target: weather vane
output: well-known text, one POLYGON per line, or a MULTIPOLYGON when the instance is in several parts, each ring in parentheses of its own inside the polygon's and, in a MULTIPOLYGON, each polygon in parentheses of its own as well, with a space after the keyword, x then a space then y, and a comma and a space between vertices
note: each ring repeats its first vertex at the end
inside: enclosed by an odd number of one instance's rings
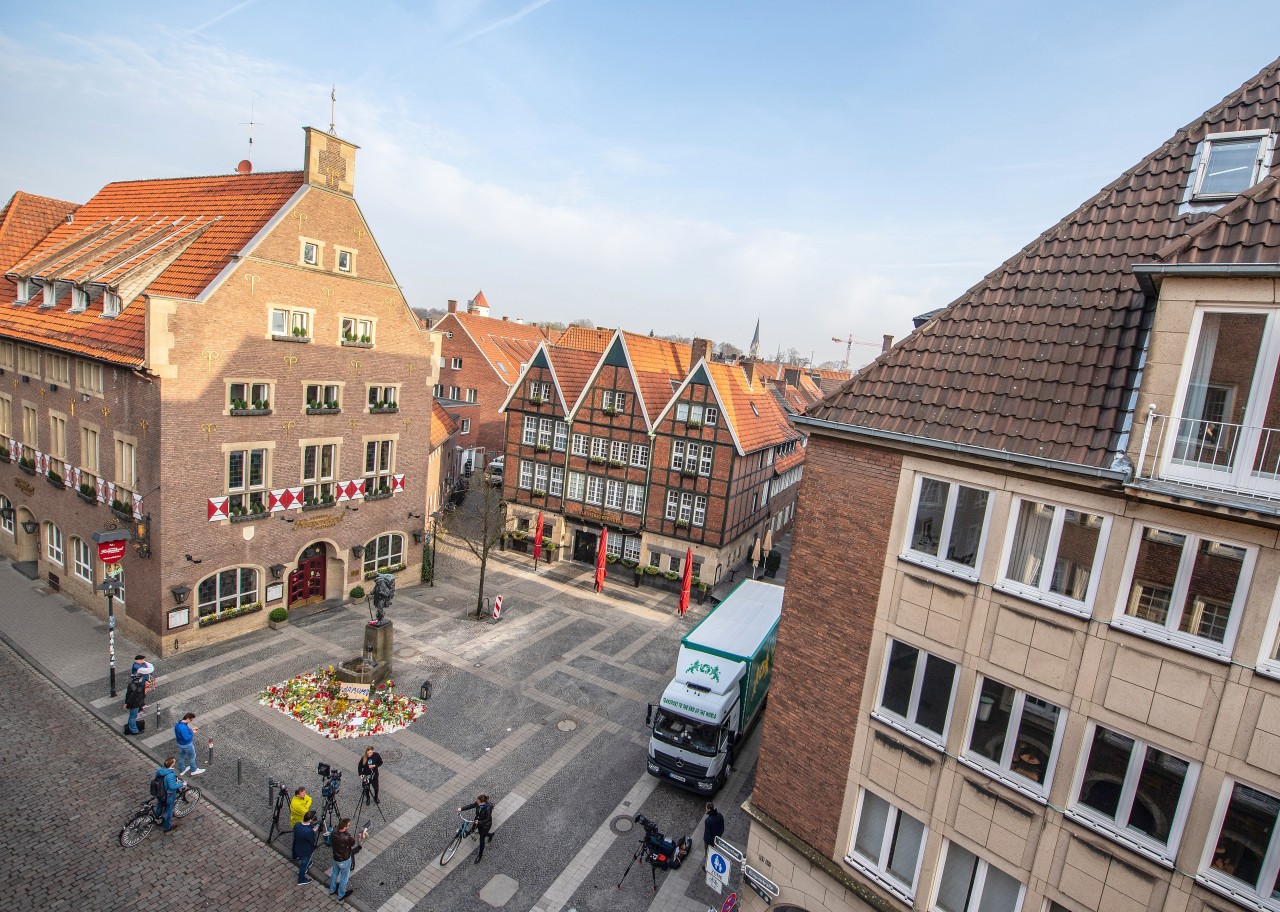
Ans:
POLYGON ((329 134, 336 136, 335 119, 336 95, 336 84, 331 87, 331 120, 329 130, 329 134))
POLYGON ((248 157, 240 163, 237 170, 245 174, 250 173, 252 169, 253 135, 253 127, 257 125, 265 125, 254 120, 254 108, 255 100, 251 104, 251 110, 250 121, 240 123, 249 126, 249 131, 248 142, 249 148, 248 157))

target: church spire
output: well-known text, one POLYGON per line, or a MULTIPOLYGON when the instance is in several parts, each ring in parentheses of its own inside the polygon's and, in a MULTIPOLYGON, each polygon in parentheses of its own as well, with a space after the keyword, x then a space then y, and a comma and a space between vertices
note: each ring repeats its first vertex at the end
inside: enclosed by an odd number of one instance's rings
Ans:
POLYGON ((758 317, 752 341, 749 348, 748 357, 754 359, 758 359, 760 355, 760 321, 758 317))

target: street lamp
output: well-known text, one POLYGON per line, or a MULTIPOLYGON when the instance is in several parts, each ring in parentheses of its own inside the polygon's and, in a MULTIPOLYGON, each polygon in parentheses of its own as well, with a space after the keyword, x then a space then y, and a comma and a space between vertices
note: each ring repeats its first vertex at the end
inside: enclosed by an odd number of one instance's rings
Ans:
POLYGON ((39 526, 38 522, 30 519, 21 522, 23 530, 28 534, 33 534, 38 530, 39 526))
POLYGON ((175 603, 180 606, 184 604, 191 591, 190 587, 183 585, 179 585, 171 588, 171 592, 175 600, 175 603))
MULTIPOLYGON (((126 543, 133 537, 128 530, 113 530, 109 531, 95 531, 92 535, 92 539, 98 546, 98 557, 108 567, 117 566, 124 554, 126 543)), ((101 583, 97 584, 96 589, 105 593, 107 598, 109 645, 109 684, 111 697, 117 697, 115 657, 115 625, 113 596, 121 587, 118 578, 114 576, 107 576, 101 583)), ((24 530, 27 522, 23 522, 24 530)))

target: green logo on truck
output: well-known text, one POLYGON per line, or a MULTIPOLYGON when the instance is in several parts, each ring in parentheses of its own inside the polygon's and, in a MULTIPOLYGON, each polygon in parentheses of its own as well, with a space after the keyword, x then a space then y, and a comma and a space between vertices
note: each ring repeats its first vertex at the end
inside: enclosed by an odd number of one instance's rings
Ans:
POLYGON ((685 673, 688 674, 696 672, 707 675, 714 681, 719 683, 720 679, 718 666, 715 666, 697 661, 694 661, 685 673))

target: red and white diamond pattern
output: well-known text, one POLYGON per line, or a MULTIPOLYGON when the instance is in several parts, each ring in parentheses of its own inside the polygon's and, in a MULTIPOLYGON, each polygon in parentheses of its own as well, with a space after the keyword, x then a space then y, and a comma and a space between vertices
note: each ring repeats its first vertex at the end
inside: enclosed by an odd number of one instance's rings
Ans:
MULTIPOLYGON (((303 487, 283 488, 268 492, 268 512, 274 513, 289 510, 301 510, 304 502, 303 487)), ((364 499, 363 478, 335 483, 336 502, 364 499)), ((229 519, 229 497, 207 498, 207 516, 209 523, 229 519)), ((391 490, 393 494, 405 491, 405 474, 392 475, 391 490)), ((134 494, 135 516, 140 517, 141 498, 134 494)), ((100 477, 97 481, 99 501, 104 499, 103 481, 100 477)), ((114 485, 107 482, 105 496, 112 499, 114 485)), ((76 485, 80 484, 78 468, 76 472, 76 485)))
POLYGON ((213 522, 225 519, 229 519, 229 510, 228 503, 229 497, 210 498, 208 500, 208 521, 213 522))

